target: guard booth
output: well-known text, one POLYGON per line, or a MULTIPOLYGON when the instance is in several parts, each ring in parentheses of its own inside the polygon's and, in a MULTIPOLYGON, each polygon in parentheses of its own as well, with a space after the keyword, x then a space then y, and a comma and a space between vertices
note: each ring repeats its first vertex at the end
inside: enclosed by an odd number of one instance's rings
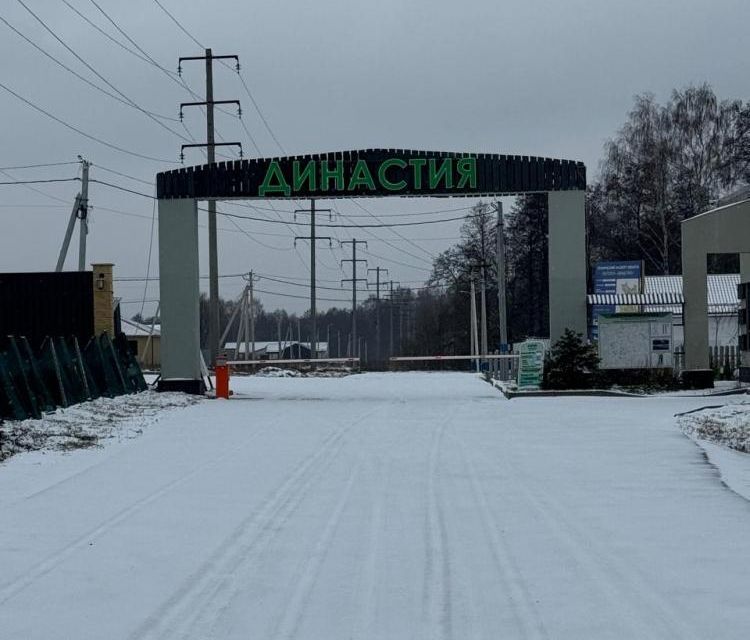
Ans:
POLYGON ((585 208, 586 170, 582 162, 525 156, 385 149, 369 149, 313 155, 250 159, 196 166, 157 174, 158 197, 162 375, 158 389, 203 393, 199 337, 198 200, 323 199, 377 197, 485 197, 547 192, 549 201, 549 276, 550 336, 554 341, 568 328, 584 334, 587 328, 586 295, 585 208))
POLYGON ((599 316, 599 327, 598 350, 601 369, 670 369, 674 367, 673 344, 673 318, 671 313, 624 313, 622 314, 603 314, 599 316))

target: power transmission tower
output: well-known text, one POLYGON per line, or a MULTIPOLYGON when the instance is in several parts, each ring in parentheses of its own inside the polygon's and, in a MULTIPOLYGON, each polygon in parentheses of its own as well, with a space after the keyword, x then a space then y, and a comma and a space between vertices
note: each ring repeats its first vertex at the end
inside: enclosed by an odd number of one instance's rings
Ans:
MULTIPOLYGON (((215 147, 220 146, 238 146, 242 158, 242 144, 238 142, 215 142, 214 114, 214 105, 219 104, 236 104, 238 108, 238 115, 241 115, 241 106, 239 100, 214 100, 213 83, 213 60, 234 59, 236 63, 236 69, 239 74, 239 59, 237 55, 224 55, 216 56, 212 54, 212 50, 208 48, 203 56, 187 56, 179 58, 178 72, 181 76, 183 61, 205 60, 206 88, 206 101, 180 103, 180 119, 182 119, 184 106, 206 106, 206 113, 207 135, 205 143, 182 144, 180 158, 184 159, 184 148, 205 147, 207 154, 207 161, 209 165, 215 163, 215 147)), ((215 200, 209 200, 208 205, 209 278, 209 353, 210 363, 214 364, 219 351, 219 289, 216 204, 215 200)))
MULTIPOLYGON (((367 278, 357 278, 357 265, 360 261, 366 264, 367 261, 363 259, 357 259, 357 245, 360 244, 367 246, 367 242, 354 239, 347 241, 342 241, 340 245, 351 244, 352 248, 352 258, 348 259, 342 259, 340 263, 348 262, 352 262, 352 278, 346 279, 342 279, 341 282, 352 282, 352 351, 356 351, 358 347, 356 327, 357 294, 357 284, 360 280, 366 282, 367 278)), ((353 357, 357 357, 357 353, 352 353, 353 357)))
MULTIPOLYGON (((297 240, 308 240, 310 243, 310 273, 311 277, 310 286, 311 339, 310 343, 311 359, 317 358, 317 320, 316 297, 316 242, 319 240, 327 240, 330 246, 332 239, 328 236, 316 237, 315 223, 316 207, 315 200, 310 198, 310 209, 295 209, 295 220, 298 213, 310 213, 310 236, 296 236, 294 241, 296 245, 297 240)), ((317 209, 317 211, 327 212, 330 220, 331 214, 331 209, 317 209)))
POLYGON ((370 271, 376 271, 376 348, 375 361, 379 364, 382 359, 381 342, 380 308, 380 287, 381 283, 380 274, 383 272, 388 273, 388 269, 377 266, 376 268, 368 269, 368 275, 370 271))
POLYGON ((79 156, 81 164, 81 190, 76 196, 56 266, 55 271, 59 272, 63 270, 64 264, 72 237, 76 221, 80 221, 79 232, 79 251, 78 270, 83 272, 86 268, 86 244, 88 232, 88 197, 89 175, 90 162, 84 159, 79 156))

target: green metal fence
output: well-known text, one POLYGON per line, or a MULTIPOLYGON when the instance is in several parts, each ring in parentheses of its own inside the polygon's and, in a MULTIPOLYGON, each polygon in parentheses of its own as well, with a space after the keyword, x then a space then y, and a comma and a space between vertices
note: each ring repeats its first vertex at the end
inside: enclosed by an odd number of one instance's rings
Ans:
POLYGON ((34 353, 25 337, 8 336, 8 349, 0 354, 0 419, 21 420, 29 418, 40 418, 43 412, 51 411, 58 407, 66 407, 102 396, 111 397, 146 390, 147 386, 140 368, 124 339, 112 340, 106 333, 91 339, 83 349, 76 338, 46 338, 38 352, 34 353))

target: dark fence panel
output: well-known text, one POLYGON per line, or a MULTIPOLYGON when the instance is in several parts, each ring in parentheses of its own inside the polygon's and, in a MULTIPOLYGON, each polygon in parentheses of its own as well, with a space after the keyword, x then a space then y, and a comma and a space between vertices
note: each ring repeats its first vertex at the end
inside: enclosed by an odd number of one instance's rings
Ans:
POLYGON ((35 273, 0 273, 0 352, 8 348, 8 335, 25 336, 34 352, 39 351, 46 336, 75 336, 81 344, 86 345, 94 333, 93 316, 93 272, 39 272, 35 273))

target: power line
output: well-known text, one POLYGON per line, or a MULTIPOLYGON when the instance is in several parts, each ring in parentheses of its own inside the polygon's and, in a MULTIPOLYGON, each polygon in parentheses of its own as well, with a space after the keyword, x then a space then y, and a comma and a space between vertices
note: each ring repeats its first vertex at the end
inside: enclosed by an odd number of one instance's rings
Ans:
POLYGON ((241 72, 238 73, 241 83, 266 129, 282 153, 286 154, 286 152, 273 131, 249 88, 241 72))
MULTIPOLYGON (((365 224, 336 224, 322 223, 317 226, 328 228, 349 228, 353 229, 386 228, 419 226, 444 223, 462 220, 478 216, 472 216, 468 215, 434 220, 416 221, 410 222, 365 224)), ((251 220, 264 223, 275 224, 305 226, 305 223, 291 222, 238 214, 227 212, 221 212, 221 215, 233 218, 251 220)), ((156 197, 111 183, 95 179, 90 182, 95 182, 113 188, 151 199, 156 197)), ((386 241, 380 237, 380 240, 386 241)), ((398 250, 403 251, 400 247, 398 250)))
MULTIPOLYGON (((142 52, 134 51, 105 31, 86 16, 66 1, 68 0, 63 0, 64 3, 88 24, 107 38, 138 59, 157 69, 166 75, 171 80, 194 97, 198 97, 198 94, 186 83, 184 79, 179 77, 177 73, 171 71, 160 64, 141 47, 130 38, 111 16, 105 13, 101 7, 98 7, 100 11, 115 27, 122 34, 142 52)), ((180 123, 193 141, 194 139, 184 123, 180 123)), ((217 130, 217 136, 222 139, 221 133, 217 130)), ((219 108, 223 113, 230 113, 223 109, 219 108)))
POLYGON ((174 22, 177 27, 201 49, 205 49, 204 45, 199 42, 175 17, 175 16, 164 7, 159 0, 154 0, 155 4, 174 22))
POLYGON ((71 47, 35 13, 28 7, 23 0, 17 0, 17 2, 51 35, 68 51, 88 69, 93 73, 109 87, 133 106, 160 126, 174 135, 183 140, 188 139, 172 129, 139 105, 127 95, 121 91, 82 57, 71 47))
POLYGON ((60 166, 78 165, 80 161, 68 161, 66 162, 45 163, 28 165, 12 166, 0 167, 0 171, 7 170, 17 170, 39 168, 55 167, 60 166))
MULTIPOLYGON (((32 191, 41 195, 48 199, 63 203, 64 203, 68 209, 70 205, 69 199, 65 199, 48 193, 40 189, 33 186, 28 185, 24 185, 27 190, 32 191)), ((16 180, 16 177, 4 170, 0 169, 0 174, 5 176, 11 180, 16 180)))
POLYGON ((11 30, 33 47, 56 64, 92 88, 117 101, 129 107, 137 110, 144 111, 155 117, 176 122, 179 119, 136 107, 131 102, 120 97, 104 89, 62 62, 20 31, 6 20, 4 17, 0 16, 0 20, 11 30))
POLYGON ((147 63, 151 64, 149 60, 137 52, 131 49, 103 29, 75 7, 68 2, 68 0, 62 0, 63 3, 88 24, 112 42, 120 47, 132 55, 147 63))
POLYGON ((26 180, 22 180, 8 181, 0 182, 0 185, 26 185, 30 184, 51 183, 69 182, 76 181, 80 181, 80 178, 76 177, 71 178, 58 178, 48 179, 26 180))
POLYGON ((0 81, 0 87, 24 103, 53 120, 71 130, 87 138, 112 149, 132 156, 160 163, 179 164, 175 161, 169 160, 135 152, 129 150, 87 133, 86 132, 54 115, 11 89, 0 81))
POLYGON ((154 179, 150 181, 144 179, 138 178, 134 176, 115 170, 109 168, 99 164, 94 165, 98 169, 116 175, 153 187, 155 183, 154 179))

